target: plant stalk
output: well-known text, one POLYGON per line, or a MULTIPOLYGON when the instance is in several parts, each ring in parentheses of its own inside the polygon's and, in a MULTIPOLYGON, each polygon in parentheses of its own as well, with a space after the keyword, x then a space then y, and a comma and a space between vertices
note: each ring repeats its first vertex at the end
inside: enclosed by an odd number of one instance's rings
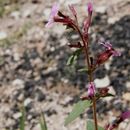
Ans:
MULTIPOLYGON (((90 61, 89 60, 88 47, 88 40, 86 45, 86 41, 85 41, 83 36, 79 28, 79 27, 74 24, 73 24, 75 27, 80 36, 83 43, 84 47, 85 54, 87 63, 87 67, 90 72, 89 74, 88 72, 89 78, 89 82, 93 82, 93 77, 92 74, 93 76, 92 72, 93 73, 91 69, 90 61)), ((97 118, 96 111, 96 102, 95 97, 94 95, 92 102, 93 100, 93 107, 92 105, 93 111, 93 115, 95 127, 95 130, 98 130, 97 118)))
POLYGON ((94 96, 93 101, 93 107, 92 105, 93 109, 93 115, 95 127, 95 130, 98 130, 97 120, 96 109, 96 101, 94 96))

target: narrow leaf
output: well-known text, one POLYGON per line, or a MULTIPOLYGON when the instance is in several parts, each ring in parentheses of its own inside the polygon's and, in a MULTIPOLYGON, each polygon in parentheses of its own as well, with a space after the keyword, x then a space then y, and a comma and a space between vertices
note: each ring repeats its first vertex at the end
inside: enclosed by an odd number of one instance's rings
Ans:
POLYGON ((25 108, 23 106, 21 111, 22 115, 20 118, 20 130, 24 130, 25 128, 25 108))
POLYGON ((104 96, 101 95, 100 97, 107 97, 114 96, 114 95, 110 93, 106 93, 108 94, 104 96))
MULTIPOLYGON (((87 124, 86 130, 95 130, 95 126, 94 122, 93 122, 89 120, 88 119, 87 124)), ((98 125, 98 130, 104 130, 104 128, 103 128, 99 126, 98 125)))
POLYGON ((81 116, 79 115, 81 114, 85 111, 87 107, 91 106, 91 105, 90 101, 84 100, 86 101, 80 101, 74 105, 74 107, 72 111, 69 115, 65 120, 65 125, 67 125, 77 118, 77 117, 81 116))
POLYGON ((88 70, 85 66, 85 68, 82 68, 77 71, 81 72, 88 72, 88 70))
POLYGON ((41 115, 40 122, 41 130, 47 130, 47 127, 44 115, 41 115))
POLYGON ((67 63, 67 65, 72 65, 74 61, 74 57, 75 56, 71 55, 68 60, 67 63))
POLYGON ((67 62, 67 65, 73 65, 79 56, 82 50, 82 48, 80 48, 75 51, 73 53, 69 58, 67 62))

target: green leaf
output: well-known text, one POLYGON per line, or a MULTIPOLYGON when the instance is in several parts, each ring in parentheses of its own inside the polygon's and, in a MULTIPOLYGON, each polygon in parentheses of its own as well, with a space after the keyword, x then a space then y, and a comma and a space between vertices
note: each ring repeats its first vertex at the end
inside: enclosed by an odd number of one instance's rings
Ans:
POLYGON ((85 68, 82 68, 77 71, 81 72, 88 72, 88 70, 85 66, 85 68))
POLYGON ((90 101, 84 100, 86 101, 80 101, 74 105, 74 107, 72 111, 69 115, 65 120, 65 125, 67 125, 77 118, 77 117, 81 116, 79 115, 81 114, 85 111, 87 107, 91 106, 91 105, 90 101))
POLYGON ((20 130, 24 130, 25 128, 25 108, 23 106, 21 111, 22 115, 20 118, 20 130))
POLYGON ((72 65, 74 62, 74 57, 75 56, 71 55, 68 60, 67 63, 67 65, 72 65))
POLYGON ((47 130, 47 127, 44 115, 41 115, 40 122, 41 130, 47 130))
POLYGON ((75 51, 73 53, 69 58, 67 62, 67 65, 73 65, 79 56, 82 50, 82 48, 80 48, 75 51))
MULTIPOLYGON (((95 126, 94 122, 93 122, 89 120, 88 119, 87 124, 86 130, 95 130, 95 126)), ((99 126, 98 125, 98 130, 104 130, 104 128, 103 128, 99 126)))

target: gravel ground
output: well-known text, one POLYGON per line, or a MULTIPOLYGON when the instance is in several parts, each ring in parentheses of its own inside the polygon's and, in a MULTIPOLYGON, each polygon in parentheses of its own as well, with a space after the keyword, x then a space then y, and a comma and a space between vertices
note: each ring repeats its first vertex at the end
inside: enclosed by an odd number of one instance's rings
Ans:
MULTIPOLYGON (((19 130, 19 123, 21 115, 20 109, 23 104, 26 111, 26 126, 25 130, 40 130, 39 119, 41 113, 44 113, 47 122, 48 130, 72 130, 85 129, 86 118, 92 118, 92 109, 86 110, 85 114, 71 124, 67 127, 64 127, 64 119, 72 109, 72 105, 77 101, 78 101, 80 96, 86 94, 85 85, 86 87, 86 74, 77 72, 77 69, 83 66, 84 61, 82 55, 79 60, 79 64, 75 67, 71 67, 66 66, 67 59, 72 52, 66 45, 71 39, 76 40, 79 38, 76 34, 66 31, 64 27, 57 25, 50 29, 46 29, 44 26, 48 19, 53 0, 44 1, 46 0, 6 0, 4 1, 0 0, 0 23, 0 91, 0 130, 19 130)), ((91 41, 93 45, 91 49, 96 53, 91 54, 94 55, 102 51, 96 43, 100 37, 104 37, 106 40, 110 40, 114 47, 123 53, 119 58, 114 57, 98 69, 95 74, 95 82, 98 88, 99 87, 109 86, 111 92, 117 96, 114 97, 106 98, 98 102, 97 108, 99 123, 102 126, 108 122, 110 122, 123 111, 130 109, 130 29, 130 1, 116 0, 114 1, 100 0, 100 2, 94 1, 94 5, 95 11, 93 17, 92 27, 90 32, 91 36, 91 41)), ((71 3, 76 5, 77 10, 82 18, 78 21, 82 22, 86 15, 85 9, 87 1, 80 2, 82 0, 71 0, 71 3)), ((121 124, 119 130, 130 130, 130 121, 126 121, 121 124)), ((65 11, 70 0, 59 0, 61 6, 61 10, 65 11)))

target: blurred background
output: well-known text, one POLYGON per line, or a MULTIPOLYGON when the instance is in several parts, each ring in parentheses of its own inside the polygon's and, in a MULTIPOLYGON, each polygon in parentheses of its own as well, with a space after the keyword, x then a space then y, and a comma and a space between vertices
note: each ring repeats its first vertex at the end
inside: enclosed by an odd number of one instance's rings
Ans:
MULTIPOLYGON (((79 100, 79 96, 86 95, 87 75, 76 70, 84 66, 84 56, 80 56, 77 63, 73 66, 66 66, 67 59, 74 52, 66 45, 71 42, 79 40, 79 36, 61 25, 56 25, 51 28, 45 28, 45 24, 47 23, 53 3, 56 2, 60 3, 60 10, 69 15, 71 15, 68 9, 68 4, 74 4, 77 11, 80 25, 82 24, 87 15, 86 8, 87 1, 83 0, 56 0, 58 1, 50 0, 0 0, 0 130, 19 130, 19 123, 21 115, 20 109, 22 105, 25 107, 26 113, 26 126, 25 130, 40 130, 39 121, 40 114, 44 113, 47 122, 48 130, 78 130, 80 129, 85 130, 86 119, 88 118, 92 119, 92 109, 87 110, 82 116, 67 127, 64 127, 64 119, 72 109, 72 105, 79 100)), ((113 47, 123 54, 119 57, 114 57, 112 58, 98 69, 95 73, 95 82, 97 87, 102 87, 109 86, 110 90, 116 96, 103 99, 98 101, 97 108, 99 123, 102 126, 108 122, 111 122, 115 117, 119 116, 121 112, 130 109, 130 0, 106 0, 94 1, 94 9, 92 26, 90 31, 91 37, 91 46, 90 50, 93 50, 92 56, 96 56, 103 49, 96 43, 102 37, 112 42, 113 47)), ((121 124, 119 130, 130 130, 130 121, 126 121, 121 124)))

